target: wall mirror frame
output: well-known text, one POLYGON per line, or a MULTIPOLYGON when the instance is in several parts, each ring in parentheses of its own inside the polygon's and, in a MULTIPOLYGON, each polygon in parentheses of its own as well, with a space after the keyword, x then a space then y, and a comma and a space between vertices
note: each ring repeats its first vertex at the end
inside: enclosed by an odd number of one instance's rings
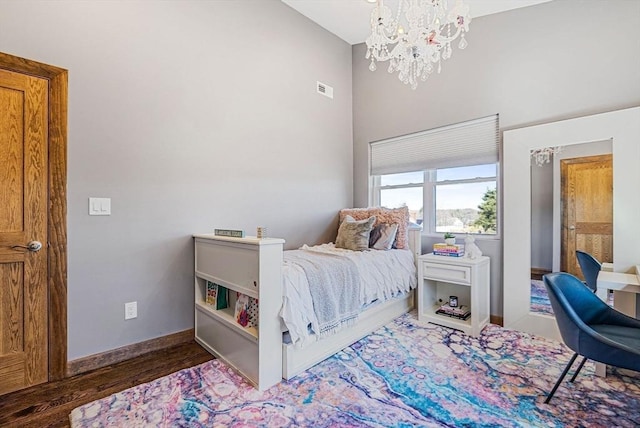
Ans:
POLYGON ((505 131, 503 137, 503 277, 504 327, 558 340, 561 340, 554 317, 533 312, 530 308, 531 294, 530 280, 531 258, 531 189, 530 158, 531 150, 552 146, 565 146, 612 139, 613 165, 613 237, 614 271, 627 272, 640 262, 640 196, 640 106, 616 111, 505 131))

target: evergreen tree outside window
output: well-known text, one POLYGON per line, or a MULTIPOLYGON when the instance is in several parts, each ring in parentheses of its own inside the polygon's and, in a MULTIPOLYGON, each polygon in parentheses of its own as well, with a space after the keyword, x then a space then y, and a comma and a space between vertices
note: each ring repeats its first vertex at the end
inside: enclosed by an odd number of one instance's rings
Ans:
POLYGON ((497 229, 497 218, 496 214, 497 210, 496 199, 497 194, 496 189, 488 189, 483 198, 483 202, 478 207, 479 211, 480 211, 478 219, 473 224, 479 227, 485 232, 491 232, 495 233, 497 229))

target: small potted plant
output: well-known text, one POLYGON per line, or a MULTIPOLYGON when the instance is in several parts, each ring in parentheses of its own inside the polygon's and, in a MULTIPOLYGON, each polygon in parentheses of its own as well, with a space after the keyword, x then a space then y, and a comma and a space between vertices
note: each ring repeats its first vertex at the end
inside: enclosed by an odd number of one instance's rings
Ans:
POLYGON ((446 244, 449 245, 454 245, 456 241, 455 235, 449 232, 446 232, 444 235, 444 239, 446 244))

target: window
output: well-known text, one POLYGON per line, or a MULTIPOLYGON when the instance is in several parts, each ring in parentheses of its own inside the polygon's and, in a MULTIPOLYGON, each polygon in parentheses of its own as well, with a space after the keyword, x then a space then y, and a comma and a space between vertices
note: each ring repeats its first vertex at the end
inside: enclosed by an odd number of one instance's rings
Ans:
POLYGON ((429 169, 422 171, 374 176, 373 204, 393 208, 408 206, 411 221, 423 225, 425 233, 467 233, 495 235, 497 230, 497 213, 496 208, 497 186, 497 163, 461 167, 437 169, 429 169), (427 212, 426 217, 424 207, 431 207, 427 212))
POLYGON ((422 224, 425 233, 471 233, 493 235, 497 233, 497 214, 498 128, 498 115, 487 117, 377 142, 370 143, 370 204, 393 208, 404 206, 409 208, 411 221, 422 224))
POLYGON ((435 170, 436 181, 432 183, 434 204, 434 221, 429 230, 438 232, 497 234, 496 200, 497 194, 496 179, 497 164, 479 165, 435 170))
POLYGON ((423 204, 424 172, 422 171, 414 172, 384 175, 374 178, 379 184, 377 197, 378 201, 374 205, 384 206, 388 208, 397 208, 403 206, 409 207, 410 219, 413 223, 422 224, 423 218, 423 204))

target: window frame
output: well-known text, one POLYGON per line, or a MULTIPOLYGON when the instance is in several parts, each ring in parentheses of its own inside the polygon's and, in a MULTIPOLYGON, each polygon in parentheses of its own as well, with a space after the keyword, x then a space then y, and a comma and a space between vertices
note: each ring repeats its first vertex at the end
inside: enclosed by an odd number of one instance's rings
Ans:
POLYGON ((443 238, 444 232, 436 232, 436 186, 441 185, 466 184, 490 182, 495 182, 497 195, 496 202, 496 231, 494 234, 482 233, 475 233, 470 235, 479 240, 497 240, 501 239, 501 209, 500 196, 501 192, 500 179, 500 163, 495 161, 496 172, 495 176, 480 177, 437 181, 437 173, 438 169, 449 169, 447 168, 433 168, 422 170, 423 174, 423 183, 413 183, 386 185, 381 185, 381 175, 370 176, 370 184, 369 186, 371 206, 381 206, 381 191, 385 190, 422 187, 423 189, 423 210, 422 235, 435 238, 443 238))

